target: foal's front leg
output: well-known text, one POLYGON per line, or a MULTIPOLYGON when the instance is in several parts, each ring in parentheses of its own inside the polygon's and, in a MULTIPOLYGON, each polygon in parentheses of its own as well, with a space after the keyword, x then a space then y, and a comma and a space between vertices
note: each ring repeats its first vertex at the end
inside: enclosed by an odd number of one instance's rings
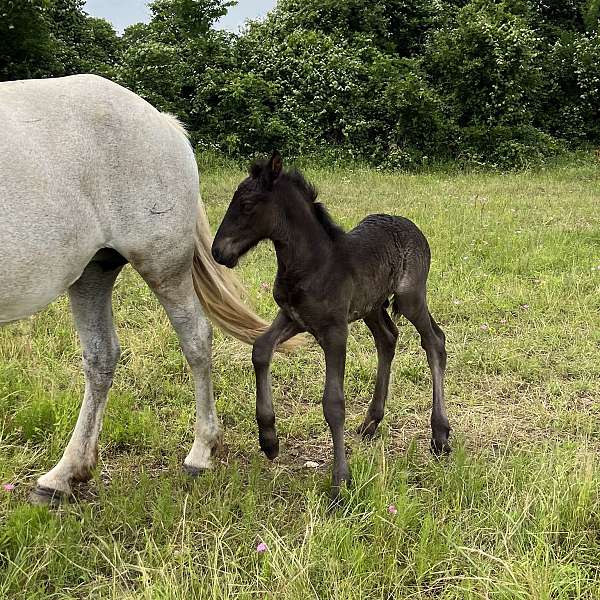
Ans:
POLYGON ((279 444, 275 426, 275 416, 273 408, 270 369, 273 353, 277 345, 284 342, 303 330, 287 316, 284 312, 280 311, 268 330, 256 339, 253 346, 252 358, 256 379, 256 415, 259 431, 259 445, 269 459, 275 459, 279 452, 279 444))
POLYGON ((325 418, 330 428, 333 440, 334 452, 334 462, 333 467, 331 496, 334 501, 338 499, 342 482, 350 483, 350 474, 346 459, 344 439, 345 406, 344 391, 344 377, 348 328, 346 322, 345 324, 335 327, 330 327, 317 338, 324 351, 326 364, 326 378, 323 399, 323 409, 325 418))

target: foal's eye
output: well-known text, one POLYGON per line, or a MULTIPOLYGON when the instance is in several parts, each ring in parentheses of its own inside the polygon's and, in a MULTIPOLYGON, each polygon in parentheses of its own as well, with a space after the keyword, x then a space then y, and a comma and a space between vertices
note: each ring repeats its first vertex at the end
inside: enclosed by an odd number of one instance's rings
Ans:
POLYGON ((241 209, 243 214, 248 215, 252 213, 254 208, 254 203, 249 201, 241 203, 241 209))

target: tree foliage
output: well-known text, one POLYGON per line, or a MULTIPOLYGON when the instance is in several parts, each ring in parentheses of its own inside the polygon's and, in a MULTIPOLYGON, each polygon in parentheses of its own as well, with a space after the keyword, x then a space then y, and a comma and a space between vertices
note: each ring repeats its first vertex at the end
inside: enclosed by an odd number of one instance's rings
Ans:
POLYGON ((52 71, 55 66, 54 54, 56 42, 51 32, 51 24, 48 18, 50 0, 0 0, 0 78, 4 80, 28 78, 41 76, 52 71))
POLYGON ((84 0, 0 0, 0 79, 5 80, 69 75, 78 73, 93 72, 110 77, 114 76, 114 70, 119 54, 119 40, 112 26, 107 21, 90 17, 83 12, 84 0))
POLYGON ((235 1, 231 0, 153 0, 150 23, 133 25, 119 38, 107 22, 84 14, 82 0, 0 0, 0 79, 43 77, 93 71, 122 83, 160 108, 181 116, 198 146, 245 157, 277 147, 291 154, 319 154, 362 159, 378 165, 404 167, 442 160, 456 160, 508 167, 538 161, 568 144, 600 144, 600 0, 282 0, 264 21, 249 24, 240 35, 216 30, 214 24, 235 1))
POLYGON ((189 124, 194 112, 194 100, 206 68, 230 68, 227 58, 231 52, 231 35, 217 31, 212 27, 215 21, 225 14, 232 2, 217 0, 155 0, 150 5, 153 20, 147 25, 139 24, 127 29, 123 37, 123 53, 118 75, 120 81, 147 99, 160 109, 178 114, 189 124))

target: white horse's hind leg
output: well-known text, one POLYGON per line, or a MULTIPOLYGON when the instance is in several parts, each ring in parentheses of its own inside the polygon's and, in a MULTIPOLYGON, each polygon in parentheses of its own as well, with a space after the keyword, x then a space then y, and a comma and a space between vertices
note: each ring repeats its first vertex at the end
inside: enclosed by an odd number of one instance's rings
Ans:
POLYGON ((31 495, 31 501, 41 503, 54 503, 71 496, 71 482, 89 480, 97 463, 98 438, 108 394, 120 353, 119 343, 114 329, 111 302, 112 289, 121 266, 107 270, 107 266, 97 262, 91 262, 86 268, 79 280, 69 288, 69 296, 76 326, 82 345, 85 380, 85 390, 83 402, 75 428, 62 458, 53 469, 38 479, 37 486, 31 495))
POLYGON ((211 456, 220 442, 221 432, 215 408, 211 376, 211 357, 212 327, 210 321, 205 317, 199 301, 194 291, 190 271, 183 276, 175 278, 167 283, 158 286, 148 281, 164 308, 178 336, 182 350, 190 366, 195 384, 196 412, 195 438, 192 448, 184 461, 184 468, 190 475, 197 475, 202 471, 212 467, 211 456))

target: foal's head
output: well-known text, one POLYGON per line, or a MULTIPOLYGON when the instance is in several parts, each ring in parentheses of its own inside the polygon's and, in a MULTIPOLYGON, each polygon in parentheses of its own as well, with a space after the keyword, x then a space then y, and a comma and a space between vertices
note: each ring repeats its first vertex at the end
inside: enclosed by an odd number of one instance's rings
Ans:
POLYGON ((212 247, 212 255, 216 261, 228 267, 232 267, 236 265, 240 257, 262 240, 269 237, 274 229, 277 213, 276 198, 274 192, 274 188, 282 172, 282 158, 276 151, 269 161, 257 161, 251 165, 248 177, 241 182, 236 190, 221 224, 216 234, 212 247))
POLYGON ((288 233, 301 230, 315 231, 309 228, 315 224, 323 231, 324 237, 334 239, 344 232, 331 219, 322 204, 316 202, 317 193, 314 187, 308 183, 300 172, 293 169, 283 172, 282 157, 275 151, 269 161, 256 161, 251 167, 249 175, 238 187, 213 242, 212 253, 216 261, 228 267, 234 267, 241 256, 265 238, 273 239, 284 230, 288 233))
POLYGON ((283 219, 284 203, 290 204, 295 201, 301 204, 306 203, 295 196, 302 195, 302 191, 296 187, 290 174, 283 174, 282 157, 275 151, 269 161, 261 160, 251 164, 249 176, 240 183, 233 197, 213 242, 212 253, 216 261, 228 267, 236 266, 239 258, 263 239, 271 237, 277 227, 281 226, 283 219))

